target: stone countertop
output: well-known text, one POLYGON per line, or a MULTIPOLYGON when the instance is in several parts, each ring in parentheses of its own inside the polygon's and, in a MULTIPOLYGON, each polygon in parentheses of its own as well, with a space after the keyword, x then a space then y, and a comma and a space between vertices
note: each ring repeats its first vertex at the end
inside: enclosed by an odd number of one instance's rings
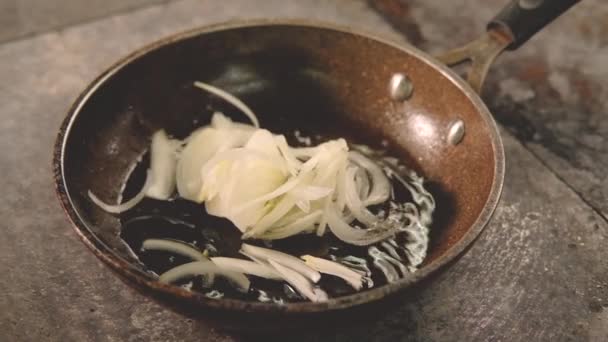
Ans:
MULTIPOLYGON (((584 1, 518 51, 500 57, 490 76, 484 97, 501 124, 507 159, 507 171, 503 196, 492 221, 473 246, 458 261, 426 283, 415 295, 397 298, 400 307, 379 320, 329 333, 312 332, 292 338, 297 341, 608 341, 608 214, 607 139, 608 97, 608 13, 598 0, 584 1)), ((140 46, 180 30, 235 19, 271 17, 313 18, 358 27, 398 41, 407 41, 433 52, 473 39, 504 1, 412 1, 400 0, 268 1, 226 0, 179 0, 151 6, 0 44, 0 139, 1 196, 2 238, 0 242, 0 341, 240 341, 248 338, 218 330, 201 321, 189 320, 160 306, 125 286, 78 241, 54 196, 51 168, 51 150, 57 130, 71 102, 88 82, 112 62, 140 46)))

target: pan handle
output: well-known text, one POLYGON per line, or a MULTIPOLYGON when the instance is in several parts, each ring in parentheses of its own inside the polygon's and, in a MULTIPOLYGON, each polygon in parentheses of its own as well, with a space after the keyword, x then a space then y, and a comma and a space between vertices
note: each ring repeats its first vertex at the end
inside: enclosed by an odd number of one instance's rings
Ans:
POLYGON ((515 50, 524 43, 538 31, 558 17, 568 9, 580 1, 578 0, 513 0, 488 23, 487 31, 479 38, 461 47, 448 51, 436 58, 449 66, 453 66, 466 62, 472 62, 467 78, 468 82, 477 93, 481 92, 482 86, 488 71, 495 58, 505 50, 515 50))
POLYGON ((508 33, 512 41, 507 47, 508 50, 514 50, 518 48, 536 33, 578 2, 580 0, 513 0, 505 7, 492 19, 488 25, 488 30, 501 30, 508 33))

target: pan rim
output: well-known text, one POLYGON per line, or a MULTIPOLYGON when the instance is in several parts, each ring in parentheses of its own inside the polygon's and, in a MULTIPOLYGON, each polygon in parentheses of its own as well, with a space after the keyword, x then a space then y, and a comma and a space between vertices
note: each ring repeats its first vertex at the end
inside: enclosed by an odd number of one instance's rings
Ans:
POLYGON ((465 251, 475 240, 488 223, 499 201, 503 185, 505 170, 505 159, 503 146, 496 122, 479 96, 468 84, 448 67, 442 64, 431 56, 408 43, 397 42, 363 30, 320 21, 293 19, 265 19, 257 20, 234 21, 196 28, 172 35, 145 45, 117 61, 105 70, 86 87, 73 103, 61 125, 54 147, 53 156, 53 166, 54 180, 57 196, 73 228, 81 240, 96 256, 107 264, 114 271, 139 285, 160 293, 193 301, 207 307, 226 310, 237 309, 242 312, 270 312, 313 313, 344 309, 355 306, 376 301, 409 287, 434 273, 448 264, 465 251), (177 42, 193 38, 200 35, 222 31, 267 26, 286 26, 328 30, 366 38, 399 50, 416 58, 438 71, 461 90, 477 109, 478 113, 486 124, 490 135, 494 157, 494 177, 486 203, 477 218, 460 240, 434 261, 426 265, 410 276, 401 279, 397 282, 350 295, 333 298, 320 303, 305 302, 280 305, 231 299, 216 300, 207 298, 201 293, 187 291, 177 286, 161 284, 149 274, 142 271, 117 254, 94 233, 76 210, 66 183, 64 162, 65 152, 72 127, 83 107, 100 86, 129 64, 150 52, 177 42))

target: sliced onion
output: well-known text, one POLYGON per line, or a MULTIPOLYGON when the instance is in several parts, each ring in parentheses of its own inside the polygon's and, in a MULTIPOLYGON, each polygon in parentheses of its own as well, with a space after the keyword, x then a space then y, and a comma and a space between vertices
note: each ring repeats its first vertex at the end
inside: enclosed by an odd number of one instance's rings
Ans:
POLYGON ((304 159, 308 159, 317 153, 319 149, 317 145, 316 147, 300 147, 290 148, 292 155, 296 158, 301 160, 304 159))
POLYGON ((309 213, 311 208, 311 201, 315 201, 330 195, 334 190, 333 188, 329 187, 322 187, 311 185, 299 185, 289 192, 289 196, 293 197, 296 201, 296 205, 305 213, 309 213))
POLYGON ((335 187, 337 174, 342 169, 346 166, 346 159, 347 155, 345 151, 338 150, 326 156, 327 159, 319 169, 313 181, 314 184, 325 186, 335 187))
POLYGON ((259 238, 271 240, 286 238, 314 228, 314 224, 319 220, 323 213, 321 210, 317 210, 298 219, 287 225, 267 231, 262 235, 259 238))
POLYGON ((395 234, 398 230, 398 225, 390 225, 384 229, 361 229, 355 228, 344 222, 338 214, 333 210, 329 210, 326 212, 327 222, 331 231, 342 241, 355 245, 363 246, 372 244, 385 239, 395 234))
POLYGON ((338 212, 344 212, 346 205, 346 186, 348 182, 347 177, 346 169, 342 167, 337 174, 336 187, 335 196, 336 208, 338 212))
POLYGON ((306 200, 297 200, 295 203, 296 206, 301 210, 306 213, 309 213, 310 211, 310 201, 306 200))
POLYGON ((391 186, 388 179, 381 168, 375 163, 357 151, 349 151, 349 160, 363 168, 371 175, 372 181, 372 187, 368 197, 363 203, 367 206, 377 204, 384 202, 389 198, 391 186))
POLYGON ((160 250, 182 255, 188 257, 193 260, 200 260, 198 261, 208 260, 200 251, 193 247, 185 243, 181 242, 163 239, 148 239, 143 242, 142 248, 146 250, 160 250))
POLYGON ((276 143, 281 153, 287 164, 289 172, 292 176, 296 176, 299 168, 300 168, 302 163, 294 156, 290 147, 288 145, 285 136, 281 135, 275 137, 276 143))
MULTIPOLYGON (((209 200, 219 193, 229 178, 231 178, 227 171, 231 167, 233 163, 237 162, 243 165, 250 161, 254 161, 257 163, 264 163, 265 171, 280 171, 281 166, 280 161, 273 157, 255 150, 244 148, 234 148, 217 154, 206 163, 200 171, 200 176, 204 181, 200 190, 199 199, 201 201, 209 200)), ((236 214, 240 210, 236 210, 235 213, 236 214)))
POLYGON ((180 279, 197 275, 212 276, 217 275, 222 276, 234 284, 239 291, 245 293, 249 290, 250 282, 248 278, 241 273, 224 270, 219 267, 211 261, 196 261, 194 262, 184 264, 171 269, 164 273, 159 277, 159 281, 165 283, 172 283, 180 279))
POLYGON ((319 258, 309 255, 305 255, 301 257, 307 265, 321 273, 328 274, 341 278, 351 285, 354 289, 359 290, 363 287, 363 276, 358 273, 339 263, 325 259, 319 258))
POLYGON ((279 220, 289 212, 295 205, 296 200, 289 196, 284 196, 281 200, 280 199, 273 209, 264 216, 250 229, 245 232, 242 237, 244 239, 251 238, 263 233, 270 228, 279 220))
POLYGON ((243 146, 252 134, 252 131, 238 130, 240 131, 216 129, 209 127, 204 127, 191 134, 186 140, 187 144, 179 155, 176 173, 177 188, 181 197, 192 201, 201 202, 198 198, 202 184, 201 170, 206 163, 215 155, 228 149, 243 146))
POLYGON ((253 125, 257 128, 259 127, 259 122, 256 116, 252 110, 245 104, 235 96, 223 90, 206 83, 195 81, 194 84, 197 87, 213 94, 219 97, 228 102, 243 112, 251 121, 253 125))
POLYGON ((313 285, 310 280, 305 277, 301 274, 288 267, 286 267, 280 263, 273 260, 269 260, 270 265, 272 265, 283 277, 286 281, 290 284, 301 294, 307 298, 314 302, 324 301, 328 299, 327 293, 326 293, 321 289, 313 285))
POLYGON ((301 274, 310 280, 315 283, 319 281, 321 276, 320 273, 311 268, 298 258, 288 254, 274 250, 255 246, 247 244, 242 244, 241 249, 243 252, 268 262, 274 261, 288 267, 301 274))
POLYGON ((120 204, 115 205, 111 205, 104 202, 97 197, 93 192, 89 190, 88 193, 89 198, 98 206, 105 211, 109 213, 118 214, 129 210, 135 206, 144 199, 150 180, 150 174, 148 173, 146 180, 140 191, 132 198, 120 204))
MULTIPOLYGON (((355 181, 359 196, 364 203, 368 198, 371 187, 369 178, 367 173, 365 169, 359 168, 355 175, 355 181)), ((393 189, 391 185, 391 192, 393 189)))
POLYGON ((253 133, 257 127, 251 125, 238 122, 234 122, 229 118, 220 112, 215 112, 211 119, 211 127, 222 130, 232 130, 230 131, 241 130, 247 132, 253 133))
POLYGON ((252 261, 245 260, 236 258, 220 257, 214 257, 210 260, 215 264, 221 269, 234 272, 238 272, 242 273, 256 276, 269 279, 282 280, 283 278, 275 271, 271 267, 252 261))
POLYGON ((159 130, 153 134, 150 153, 150 168, 151 180, 146 192, 146 196, 160 200, 165 200, 169 199, 175 190, 176 184, 176 152, 181 142, 169 138, 164 130, 159 130))
POLYGON ((324 201, 323 208, 323 215, 321 216, 317 230, 317 236, 323 236, 325 233, 328 221, 327 220, 327 214, 330 209, 332 202, 332 201, 331 197, 326 197, 324 201))
MULTIPOLYGON (((310 214, 311 213, 306 213, 299 209, 299 208, 294 207, 292 210, 285 215, 279 220, 275 222, 274 227, 271 228, 275 230, 275 227, 282 227, 286 225, 290 224, 306 215, 310 214)), ((311 206, 311 211, 315 211, 319 209, 315 202, 311 206)))
MULTIPOLYGON (((225 217, 232 221, 241 231, 245 231, 256 224, 271 208, 264 203, 260 203, 238 211, 234 209, 280 186, 285 180, 285 174, 279 169, 274 167, 272 163, 262 159, 252 159, 248 161, 237 161, 233 162, 229 170, 220 171, 219 176, 224 178, 223 183, 217 184, 217 188, 210 192, 205 204, 209 214, 221 217, 225 217)), ((228 168, 227 164, 223 164, 222 168, 228 168)))
POLYGON ((316 167, 318 163, 320 158, 319 153, 302 165, 299 173, 296 177, 292 177, 279 187, 272 191, 266 194, 252 200, 238 207, 234 211, 236 214, 248 208, 257 204, 264 203, 285 194, 295 188, 299 184, 309 178, 309 173, 316 167))
POLYGON ((234 209, 234 213, 239 213, 253 206, 267 202, 283 195, 291 190, 296 187, 298 183, 302 181, 302 177, 293 177, 288 180, 280 186, 274 190, 268 193, 254 199, 234 209))
POLYGON ((314 201, 320 199, 329 195, 335 190, 330 187, 326 187, 311 185, 302 185, 295 188, 290 192, 290 196, 292 196, 295 198, 308 201, 314 201))
POLYGON ((211 123, 210 123, 213 128, 220 129, 228 129, 232 128, 233 124, 232 120, 224 115, 223 113, 219 112, 214 112, 214 113, 211 119, 211 123))
POLYGON ((346 205, 350 211, 357 220, 363 224, 367 225, 368 227, 372 227, 378 222, 378 218, 365 208, 359 197, 359 192, 357 189, 355 179, 355 175, 357 171, 357 168, 351 167, 346 170, 346 183, 344 188, 345 194, 346 205))
POLYGON ((271 267, 269 263, 265 260, 254 256, 249 253, 246 252, 241 249, 240 248, 239 253, 247 257, 256 263, 262 265, 269 267, 271 267))

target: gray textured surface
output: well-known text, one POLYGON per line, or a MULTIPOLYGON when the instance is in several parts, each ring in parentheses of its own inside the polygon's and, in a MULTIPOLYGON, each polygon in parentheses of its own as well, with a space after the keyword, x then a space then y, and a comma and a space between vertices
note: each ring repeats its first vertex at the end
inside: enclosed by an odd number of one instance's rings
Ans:
POLYGON ((0 41, 5 41, 55 28, 105 16, 109 14, 168 1, 169 0, 47 0, 0 0, 0 41))
MULTIPOLYGON (((489 74, 484 95, 486 102, 499 121, 511 131, 540 159, 565 181, 604 217, 608 217, 608 106, 608 8, 604 0, 586 0, 578 4, 516 51, 504 53, 495 63, 489 74)), ((506 1, 500 0, 458 0, 446 2, 413 0, 369 0, 383 13, 392 19, 397 27, 424 49, 435 52, 464 43, 478 36, 487 22, 506 1)))
MULTIPOLYGON (((141 45, 181 29, 236 18, 283 16, 324 19, 360 27, 397 39, 399 35, 362 1, 261 1, 251 8, 251 1, 206 1, 182 0, 104 19, 0 46, 0 146, 4 147, 0 159, 2 197, 0 203, 3 237, 0 241, 0 294, 0 341, 234 341, 242 338, 215 330, 204 322, 191 321, 165 309, 129 289, 96 260, 74 236, 53 194, 50 164, 51 148, 57 128, 71 102, 88 81, 114 60, 141 45)), ((465 255, 411 298, 403 299, 400 308, 380 321, 354 327, 347 331, 299 336, 299 341, 326 340, 513 341, 608 341, 608 224, 509 133, 503 133, 508 163, 504 195, 492 223, 465 255)), ((452 26, 449 22, 464 19, 459 16, 450 18, 455 9, 429 6, 440 1, 417 2, 414 12, 430 18, 421 31, 425 37, 437 37, 452 26), (435 9, 438 14, 425 13, 435 9)), ((479 16, 490 15, 496 4, 480 8, 479 16)), ((588 150, 591 159, 601 160, 601 155, 588 150)))

